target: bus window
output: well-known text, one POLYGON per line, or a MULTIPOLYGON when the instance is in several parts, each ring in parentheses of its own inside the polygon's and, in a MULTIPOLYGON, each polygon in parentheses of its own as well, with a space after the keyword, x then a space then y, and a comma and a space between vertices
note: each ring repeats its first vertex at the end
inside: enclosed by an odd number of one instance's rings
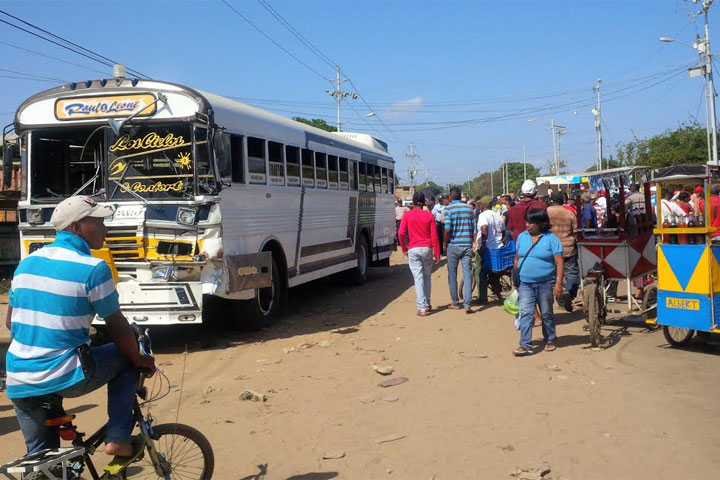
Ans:
POLYGON ((333 155, 328 155, 328 187, 331 189, 338 189, 338 157, 333 155))
POLYGON ((367 165, 363 162, 359 162, 359 173, 358 177, 359 181, 359 191, 363 192, 367 191, 366 174, 366 169, 367 165))
POLYGON ((382 193, 388 193, 388 183, 387 170, 385 167, 381 168, 381 175, 382 189, 382 193))
POLYGON ((388 169, 388 179, 389 191, 390 193, 394 193, 394 186, 395 182, 394 175, 394 170, 392 169, 388 169))
POLYGON ((319 152, 315 152, 315 164, 316 184, 317 188, 327 188, 327 158, 326 154, 319 152))
POLYGON ((249 179, 249 183, 254 184, 266 184, 265 140, 248 136, 247 141, 248 165, 249 179))
POLYGON ((374 173, 374 190, 377 194, 382 192, 381 179, 381 168, 377 165, 373 167, 374 173))
POLYGON ((232 174, 231 181, 238 183, 245 183, 244 176, 245 173, 244 168, 245 163, 244 160, 243 136, 237 135, 230 135, 231 141, 232 174))
POLYGON ((349 190, 348 167, 348 158, 339 157, 339 190, 349 190))
POLYGON ((349 163, 348 173, 349 177, 349 181, 350 189, 356 191, 358 190, 357 175, 357 162, 351 160, 349 163))
POLYGON ((287 184, 290 186, 300 186, 300 168, 299 147, 287 146, 285 147, 286 155, 287 177, 287 184))
POLYGON ((314 175, 313 158, 313 151, 306 149, 302 149, 302 185, 305 187, 314 187, 315 185, 314 175))
POLYGON ((276 142, 268 141, 268 152, 270 176, 270 185, 285 185, 285 176, 283 160, 283 145, 276 142))

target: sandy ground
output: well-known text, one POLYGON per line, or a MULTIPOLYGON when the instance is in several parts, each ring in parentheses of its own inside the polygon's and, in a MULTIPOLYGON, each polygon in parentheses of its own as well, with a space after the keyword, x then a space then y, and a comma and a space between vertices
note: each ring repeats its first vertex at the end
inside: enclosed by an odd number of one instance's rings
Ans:
MULTIPOLYGON (((290 295, 290 313, 275 327, 256 333, 222 330, 154 329, 158 362, 173 382, 173 392, 151 409, 159 422, 181 421, 199 428, 212 442, 216 459, 215 478, 224 480, 277 479, 511 479, 520 468, 528 471, 519 477, 540 478, 539 471, 550 469, 544 479, 718 479, 720 437, 718 348, 696 342, 688 350, 669 349, 660 330, 650 332, 639 323, 625 320, 602 329, 609 339, 602 351, 591 351, 580 313, 558 315, 558 351, 516 359, 510 354, 519 339, 512 320, 497 304, 470 315, 445 309, 449 299, 444 265, 434 273, 433 303, 439 311, 425 318, 416 317, 411 275, 401 255, 395 254, 392 267, 373 271, 370 283, 352 289, 329 280, 296 288, 290 295), (245 388, 268 395, 265 403, 238 400, 245 388), (408 383, 382 389, 377 383, 392 377, 408 377, 408 383), (395 374, 383 378, 371 366, 392 366, 395 374), (343 458, 322 459, 331 453, 343 458)), ((22 455, 24 447, 9 401, 3 395, 0 399, 0 436, 4 461, 22 455)), ((79 413, 78 424, 89 431, 104 421, 105 391, 99 391, 85 398, 66 401, 66 406, 79 413)))

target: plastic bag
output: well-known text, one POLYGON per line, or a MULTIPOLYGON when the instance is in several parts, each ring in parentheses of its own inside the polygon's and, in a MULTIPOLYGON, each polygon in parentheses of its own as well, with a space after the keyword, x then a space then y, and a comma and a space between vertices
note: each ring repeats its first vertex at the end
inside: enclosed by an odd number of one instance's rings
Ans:
POLYGON ((504 301, 503 305, 506 312, 512 315, 517 315, 519 311, 519 295, 517 289, 513 289, 511 293, 504 301))

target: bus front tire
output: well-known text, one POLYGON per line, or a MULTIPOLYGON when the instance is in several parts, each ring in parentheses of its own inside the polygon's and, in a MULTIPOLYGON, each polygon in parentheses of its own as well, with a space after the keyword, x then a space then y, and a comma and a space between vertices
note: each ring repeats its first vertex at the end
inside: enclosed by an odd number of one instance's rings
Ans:
POLYGON ((238 323, 244 328, 251 330, 259 330, 270 326, 277 321, 279 317, 281 304, 283 296, 283 290, 278 268, 276 263, 273 259, 272 265, 271 280, 271 286, 264 288, 255 289, 255 298, 243 301, 235 301, 236 307, 235 315, 239 316, 238 323))

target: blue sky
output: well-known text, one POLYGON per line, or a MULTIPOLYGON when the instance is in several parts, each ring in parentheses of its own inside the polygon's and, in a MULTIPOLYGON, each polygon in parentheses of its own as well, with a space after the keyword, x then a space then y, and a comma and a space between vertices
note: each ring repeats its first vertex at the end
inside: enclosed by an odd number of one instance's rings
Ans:
MULTIPOLYGON (((430 179, 439 183, 460 182, 496 167, 504 160, 519 161, 526 146, 528 161, 545 170, 553 152, 550 119, 568 128, 561 144, 561 154, 572 171, 583 170, 595 162, 594 119, 590 111, 596 79, 603 78, 603 126, 606 155, 614 152, 616 143, 651 136, 696 117, 705 125, 702 79, 688 78, 684 71, 698 56, 686 45, 659 43, 659 36, 669 36, 690 44, 703 29, 702 17, 690 18, 699 7, 682 0, 520 0, 514 1, 264 0, 353 81, 342 86, 346 90, 357 89, 362 97, 342 104, 346 131, 366 131, 388 142, 401 176, 406 178, 408 144, 414 143, 430 179), (361 118, 372 110, 376 117, 361 118)), ((323 118, 334 124, 335 110, 326 78, 334 78, 334 69, 302 44, 256 0, 226 0, 246 18, 308 66, 304 66, 268 40, 220 0, 99 2, 87 1, 2 0, 1 9, 150 76, 233 97, 284 115, 323 118)), ((110 76, 109 68, 0 23, 0 123, 11 123, 12 113, 26 97, 59 83, 8 78, 18 72, 69 81, 110 76), (17 46, 58 58, 74 65, 21 50, 17 46)), ((716 37, 719 3, 710 12, 711 40, 716 37)))

